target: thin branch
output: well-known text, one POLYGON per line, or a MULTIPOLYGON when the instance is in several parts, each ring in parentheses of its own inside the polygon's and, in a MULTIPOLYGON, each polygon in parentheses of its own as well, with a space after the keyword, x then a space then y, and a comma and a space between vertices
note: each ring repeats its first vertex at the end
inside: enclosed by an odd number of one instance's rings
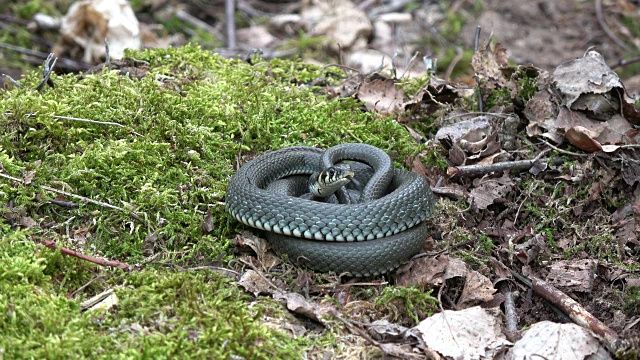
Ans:
POLYGON ((71 294, 70 297, 72 298, 78 293, 82 291, 94 282, 101 279, 106 278, 106 276, 104 275, 100 275, 95 277, 85 284, 80 287, 71 294))
POLYGON ((125 270, 131 269, 131 265, 116 260, 112 260, 100 259, 87 255, 65 248, 58 245, 54 242, 47 240, 41 240, 41 243, 47 247, 55 250, 59 249, 62 254, 69 256, 76 257, 83 260, 103 266, 116 267, 125 270))
POLYGON ((39 91, 46 85, 48 85, 52 88, 54 88, 54 84, 50 77, 51 73, 52 73, 57 61, 57 57, 54 58, 54 54, 50 53, 46 59, 43 66, 43 79, 40 84, 36 88, 36 90, 39 91))
POLYGON ((625 51, 630 51, 629 47, 613 33, 607 24, 603 13, 602 6, 602 0, 596 0, 595 5, 596 15, 598 22, 604 31, 618 46, 622 47, 625 51))
MULTIPOLYGON (((477 73, 473 76, 475 76, 476 84, 478 95, 478 101, 479 111, 482 112, 484 111, 484 106, 482 96, 482 92, 481 90, 479 77, 477 73)), ((477 26, 475 34, 474 45, 474 56, 477 52, 479 47, 479 41, 481 30, 481 26, 477 26)))
POLYGON ((87 119, 81 118, 54 115, 53 118, 60 119, 70 120, 84 122, 94 124, 104 125, 108 125, 120 127, 126 130, 135 135, 142 137, 142 135, 136 132, 129 129, 125 126, 121 124, 114 122, 106 122, 87 119))
POLYGON ((235 14, 235 0, 225 0, 225 17, 226 29, 227 47, 233 49, 237 47, 236 35, 235 14))
POLYGON ((208 32, 215 36, 216 38, 221 39, 223 38, 222 34, 217 30, 213 27, 199 19, 193 16, 184 10, 180 9, 180 10, 176 11, 175 16, 179 19, 186 22, 191 25, 208 32))
POLYGON ((460 47, 456 47, 456 55, 451 62, 448 67, 445 73, 444 78, 446 80, 450 80, 450 78, 454 69, 457 64, 463 57, 463 52, 461 48, 460 47))
POLYGON ((528 170, 538 163, 549 161, 547 158, 542 159, 541 156, 547 151, 543 151, 535 158, 531 160, 523 160, 503 162, 493 164, 481 165, 472 165, 453 167, 447 168, 447 174, 452 177, 463 177, 461 176, 469 177, 483 175, 495 172, 499 172, 507 170, 514 171, 524 171, 528 170))
MULTIPOLYGON (((46 53, 24 48, 4 43, 0 43, 0 48, 2 48, 10 50, 27 55, 36 57, 43 60, 47 58, 48 54, 46 53)), ((72 71, 87 70, 93 67, 89 64, 79 62, 66 58, 60 58, 60 65, 66 69, 72 71)), ((40 63, 41 60, 37 62, 40 63)))
POLYGON ((512 275, 522 282, 530 286, 535 294, 543 298, 559 309, 565 314, 574 322, 579 325, 594 332, 598 336, 604 340, 604 344, 612 353, 616 353, 620 339, 616 332, 607 326, 591 314, 576 301, 553 286, 535 277, 527 278, 511 270, 512 275))
MULTIPOLYGON (((62 195, 80 200, 84 202, 119 211, 127 213, 135 219, 141 221, 142 220, 138 215, 131 211, 126 210, 123 208, 119 207, 106 203, 102 202, 78 195, 74 194, 61 190, 53 188, 43 185, 36 185, 44 190, 48 191, 62 195)), ((29 185, 22 179, 14 177, 4 174, 0 173, 0 177, 10 180, 15 181, 23 185, 29 185)))
POLYGON ((2 74, 2 76, 10 82, 15 86, 16 86, 21 89, 22 89, 22 85, 17 81, 10 76, 6 74, 2 74))
POLYGON ((613 66, 612 65, 612 69, 617 69, 615 68, 621 67, 638 62, 640 62, 640 56, 636 56, 628 59, 620 59, 618 63, 613 66))
POLYGON ((543 139, 540 139, 540 141, 544 143, 551 148, 561 153, 568 155, 583 157, 587 157, 591 155, 590 154, 586 154, 573 152, 566 150, 564 150, 550 143, 543 139))
POLYGON ((66 208, 77 208, 78 206, 78 205, 72 202, 56 200, 54 199, 55 200, 50 200, 49 203, 66 208))

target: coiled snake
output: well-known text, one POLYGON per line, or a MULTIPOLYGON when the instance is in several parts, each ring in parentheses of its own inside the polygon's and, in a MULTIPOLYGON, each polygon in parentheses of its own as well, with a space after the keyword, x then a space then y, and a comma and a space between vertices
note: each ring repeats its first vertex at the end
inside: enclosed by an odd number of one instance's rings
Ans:
POLYGON ((433 210, 434 197, 426 181, 417 174, 400 169, 394 169, 391 161, 385 152, 369 144, 341 144, 324 151, 310 147, 291 147, 267 153, 250 161, 240 168, 229 182, 226 199, 226 207, 233 217, 244 224, 267 231, 267 239, 276 252, 287 255, 291 261, 321 272, 331 271, 356 276, 376 275, 393 270, 419 251, 427 238, 427 228, 425 220, 433 210), (321 172, 346 159, 365 163, 373 168, 373 173, 363 190, 358 203, 348 204, 320 202, 300 197, 300 176, 321 172), (288 179, 285 186, 275 186, 282 179, 288 179))

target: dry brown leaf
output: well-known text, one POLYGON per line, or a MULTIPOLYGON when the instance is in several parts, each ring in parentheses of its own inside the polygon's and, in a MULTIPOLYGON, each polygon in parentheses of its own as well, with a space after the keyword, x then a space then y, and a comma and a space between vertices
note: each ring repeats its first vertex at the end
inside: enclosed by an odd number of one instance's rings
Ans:
POLYGON ((247 270, 241 277, 237 284, 242 287, 247 291, 254 294, 255 297, 261 294, 265 295, 269 295, 273 294, 276 289, 273 289, 269 282, 264 279, 259 273, 253 270, 247 270))
POLYGON ((547 91, 539 91, 527 104, 524 111, 525 117, 530 121, 526 128, 527 135, 532 137, 539 136, 543 136, 548 138, 558 144, 562 143, 563 138, 557 131, 556 120, 557 110, 551 100, 551 94, 547 91))
POLYGON ((401 286, 417 286, 421 285, 427 288, 432 288, 441 285, 443 282, 443 277, 447 266, 449 262, 449 258, 446 256, 440 256, 436 257, 424 257, 413 260, 401 267, 396 274, 396 283, 401 286))
POLYGON ((281 263, 278 257, 270 251, 269 252, 270 247, 268 243, 265 239, 259 237, 249 231, 242 231, 241 233, 236 235, 235 241, 235 245, 241 247, 247 247, 251 248, 256 255, 258 260, 263 266, 267 267, 271 267, 281 263))
POLYGON ((559 324, 548 321, 543 321, 532 325, 530 329, 524 334, 523 338, 516 342, 507 355, 507 359, 530 359, 533 353, 542 359, 567 360, 590 359, 611 359, 609 353, 592 333, 578 325, 570 323, 564 324, 559 324))
POLYGON ((501 325, 502 319, 495 314, 479 307, 473 307, 468 309, 457 311, 446 310, 421 321, 416 327, 420 332, 427 347, 437 352, 448 359, 488 359, 493 358, 501 351, 510 344, 502 333, 501 325))
POLYGON ((208 210, 207 208, 207 213, 201 225, 201 228, 204 234, 207 234, 213 231, 213 217, 210 207, 208 210))
POLYGON ((594 260, 590 259, 578 260, 561 260, 550 266, 549 273, 546 278, 546 281, 555 286, 565 291, 591 292, 593 286, 597 264, 594 260))
POLYGON ((476 271, 472 270, 467 272, 465 284, 457 304, 456 305, 456 309, 462 309, 493 300, 496 291, 490 279, 476 271))
POLYGON ((328 40, 327 43, 335 52, 351 49, 360 49, 365 48, 367 44, 367 40, 373 29, 373 26, 366 14, 350 1, 315 0, 313 1, 306 1, 300 13, 302 20, 308 32, 315 36, 323 36, 328 40))
POLYGON ((104 41, 107 40, 109 44, 110 59, 119 59, 123 57, 125 49, 139 49, 141 45, 139 23, 132 9, 126 0, 82 0, 74 3, 63 18, 60 30, 61 38, 54 48, 53 52, 59 54, 69 51, 75 59, 80 59, 87 63, 96 64, 102 62, 106 54, 104 41))
POLYGON ((479 180, 478 184, 471 190, 469 195, 472 200, 472 207, 475 209, 486 209, 489 205, 493 204, 496 199, 503 198, 510 192, 512 187, 514 184, 513 182, 506 172, 499 178, 493 178, 486 176, 479 180))
POLYGON ((304 316, 320 323, 324 323, 323 318, 330 317, 331 312, 336 310, 334 305, 330 303, 322 303, 320 304, 307 299, 303 296, 297 293, 287 293, 283 294, 275 294, 273 298, 286 300, 287 306, 289 310, 304 316))
POLYGON ((619 91, 623 91, 623 86, 617 74, 608 67, 601 54, 593 50, 589 50, 583 57, 563 63, 556 68, 553 72, 553 82, 557 90, 562 94, 563 98, 562 105, 569 107, 583 94, 593 93, 594 94, 602 94, 607 93, 613 90, 619 91))
POLYGON ((582 126, 576 126, 568 129, 565 134, 565 137, 570 143, 578 148, 588 152, 596 152, 602 150, 602 146, 594 138, 598 136, 599 134, 586 128, 582 126))
POLYGON ((23 216, 25 217, 21 217, 19 221, 19 225, 28 229, 31 229, 37 225, 37 224, 34 220, 34 219, 28 216, 23 216))
POLYGON ((27 172, 23 179, 23 184, 27 185, 31 183, 35 177, 36 173, 35 169, 31 171, 27 172))
POLYGON ((502 87, 513 87, 510 83, 510 79, 506 77, 501 69, 508 67, 508 61, 507 50, 499 43, 494 43, 490 40, 488 40, 484 47, 475 53, 472 59, 472 65, 478 77, 482 80, 487 80, 496 84, 502 87))
POLYGON ((378 77, 372 80, 365 81, 360 87, 357 94, 358 99, 364 103, 367 109, 373 111, 385 114, 397 113, 402 111, 402 106, 404 102, 404 95, 402 91, 396 87, 395 80, 378 77))

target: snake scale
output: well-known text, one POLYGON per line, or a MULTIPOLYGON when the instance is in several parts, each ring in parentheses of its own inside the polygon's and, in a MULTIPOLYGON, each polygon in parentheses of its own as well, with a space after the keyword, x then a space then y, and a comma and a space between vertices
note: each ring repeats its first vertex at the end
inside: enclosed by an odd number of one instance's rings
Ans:
MULTIPOLYGON (((317 271, 343 273, 355 276, 367 276, 380 274, 393 270, 419 251, 427 238, 427 226, 425 220, 434 208, 434 197, 425 179, 414 173, 400 169, 394 169, 388 155, 382 150, 367 144, 351 143, 338 145, 325 151, 316 148, 300 146, 286 148, 267 153, 248 162, 238 170, 229 182, 226 199, 227 209, 235 219, 249 226, 267 231, 267 239, 276 252, 286 255, 291 261, 317 271), (350 204, 320 202, 300 197, 292 191, 281 190, 275 191, 269 186, 283 180, 307 177, 311 174, 320 172, 337 163, 346 160, 361 162, 373 167, 373 174, 362 191, 361 202, 350 204)), ((291 180, 291 188, 300 186, 291 180)))

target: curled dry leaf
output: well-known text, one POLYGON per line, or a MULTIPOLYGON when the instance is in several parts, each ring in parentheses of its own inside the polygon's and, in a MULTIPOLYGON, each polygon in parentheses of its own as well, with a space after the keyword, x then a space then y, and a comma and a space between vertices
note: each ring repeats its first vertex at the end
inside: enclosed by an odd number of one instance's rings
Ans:
POLYGON ((411 261, 400 268, 397 272, 396 283, 402 286, 420 286, 426 288, 431 288, 442 285, 444 281, 453 277, 464 277, 467 273, 466 265, 459 259, 443 255, 435 257, 422 257, 411 261))
POLYGON ((381 320, 377 320, 370 324, 367 329, 368 333, 375 339, 379 341, 395 341, 403 339, 405 335, 409 329, 403 326, 396 324, 391 323, 388 321, 383 319, 381 320))
POLYGON ((208 211, 207 212, 202 224, 201 223, 201 228, 204 234, 207 234, 213 231, 213 216, 210 208, 206 210, 208 211))
POLYGON ((630 138, 627 134, 636 135, 633 128, 629 122, 619 115, 612 116, 610 120, 605 122, 590 119, 583 113, 563 108, 559 112, 555 126, 561 131, 565 131, 565 138, 573 145, 588 152, 594 152, 602 150, 602 146, 608 144, 627 144, 636 143, 635 138, 630 138))
POLYGON ((566 360, 587 359, 611 359, 609 353, 592 333, 576 324, 569 323, 563 324, 559 324, 548 321, 542 321, 531 326, 521 339, 517 341, 507 355, 506 359, 525 359, 532 358, 533 354, 542 359, 566 360))
POLYGON ((457 309, 462 309, 482 303, 490 301, 494 299, 494 295, 496 291, 491 281, 485 276, 476 271, 472 270, 466 274, 466 279, 464 287, 456 306, 457 309))
POLYGON ((110 59, 121 59, 126 48, 139 49, 141 45, 139 23, 132 9, 126 0, 82 0, 74 3, 62 20, 60 41, 54 48, 54 53, 59 54, 70 51, 73 58, 80 59, 87 63, 96 64, 102 62, 106 55, 104 40, 108 40, 110 59))
POLYGON ((527 104, 524 111, 524 115, 529 120, 529 124, 526 127, 527 135, 531 137, 542 136, 548 138, 558 144, 563 143, 563 136, 559 134, 556 124, 556 119, 558 112, 557 107, 551 102, 551 94, 547 91, 539 91, 534 96, 527 104))
POLYGON ((507 50, 499 43, 494 43, 489 39, 485 44, 483 48, 478 50, 474 55, 472 59, 472 65, 477 75, 480 79, 495 83, 502 87, 508 87, 510 84, 510 78, 505 77, 501 69, 508 67, 508 61, 507 50))
POLYGON ((257 236, 249 231, 242 231, 241 233, 236 235, 235 242, 235 247, 249 247, 256 255, 260 264, 267 267, 271 267, 280 264, 281 262, 277 256, 271 251, 269 251, 269 245, 266 240, 257 236))
POLYGON ((320 304, 307 299, 303 296, 297 293, 287 293, 283 294, 275 294, 273 298, 280 299, 284 299, 287 304, 287 308, 291 311, 303 315, 308 318, 324 324, 324 318, 331 316, 331 312, 336 310, 334 305, 330 303, 322 303, 320 304))
POLYGON ((475 271, 467 269, 463 261, 457 258, 442 255, 435 257, 424 257, 413 260, 397 271, 396 284, 404 286, 417 286, 428 289, 442 285, 446 280, 457 277, 465 278, 464 287, 458 301, 459 308, 463 308, 471 305, 475 305, 479 302, 484 302, 492 300, 495 290, 490 280, 483 275, 475 271))
POLYGON ((582 94, 604 94, 614 90, 618 91, 623 90, 623 86, 617 74, 607 66, 605 61, 602 55, 596 51, 590 49, 583 57, 560 64, 553 72, 553 83, 562 96, 562 105, 570 107, 575 103, 582 94))
POLYGON ((493 358, 501 351, 510 344, 502 333, 501 325, 502 319, 494 313, 478 307, 474 307, 458 311, 445 310, 422 321, 415 327, 422 334, 422 338, 428 348, 437 352, 448 359, 488 359, 493 358))
POLYGON ((472 200, 472 207, 475 209, 485 209, 499 198, 504 198, 511 190, 514 184, 513 182, 506 172, 499 178, 492 178, 488 176, 484 176, 470 192, 470 197, 472 200))
POLYGON ((257 272, 253 270, 247 270, 241 277, 239 281, 238 280, 238 285, 243 287, 247 291, 254 294, 255 297, 261 294, 268 295, 273 294, 276 289, 272 289, 271 285, 257 272))

